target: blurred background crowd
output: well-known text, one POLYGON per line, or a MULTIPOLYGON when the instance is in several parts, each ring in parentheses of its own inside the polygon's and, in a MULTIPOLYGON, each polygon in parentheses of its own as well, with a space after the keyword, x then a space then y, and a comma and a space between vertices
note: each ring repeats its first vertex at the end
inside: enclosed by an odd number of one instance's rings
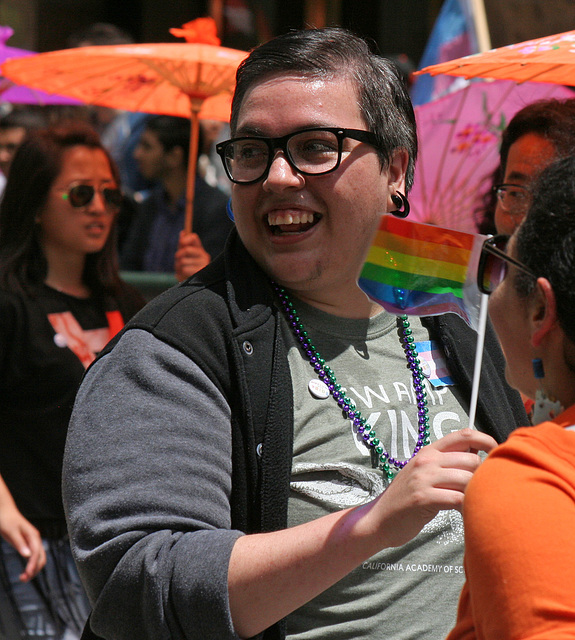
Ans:
MULTIPOLYGON (((34 89, 27 94, 0 75, 0 360, 2 364, 2 392, 11 399, 0 414, 0 432, 5 425, 0 464, 0 605, 6 637, 17 637, 20 627, 33 626, 22 611, 39 609, 44 601, 64 603, 48 629, 56 638, 64 628, 80 634, 88 609, 70 554, 60 495, 62 450, 75 388, 96 355, 148 299, 208 265, 222 250, 234 222, 229 202, 230 187, 217 152, 218 144, 231 137, 226 114, 199 115, 198 132, 193 127, 194 118, 146 109, 89 105, 67 98, 55 99, 34 89), (45 566, 36 594, 24 587, 45 566), (193 204, 193 222, 188 226, 189 204, 193 204)), ((546 166, 571 152, 575 138, 574 95, 570 86, 529 83, 520 87, 511 81, 470 83, 459 79, 415 75, 423 66, 575 28, 575 4, 570 0, 307 0, 162 0, 0 0, 0 60, 59 50, 78 51, 86 47, 180 42, 196 19, 209 17, 215 28, 212 42, 243 53, 291 29, 341 25, 369 39, 378 53, 393 60, 402 73, 415 106, 420 151, 411 195, 411 219, 474 233, 511 234, 528 210, 531 185, 546 166)))

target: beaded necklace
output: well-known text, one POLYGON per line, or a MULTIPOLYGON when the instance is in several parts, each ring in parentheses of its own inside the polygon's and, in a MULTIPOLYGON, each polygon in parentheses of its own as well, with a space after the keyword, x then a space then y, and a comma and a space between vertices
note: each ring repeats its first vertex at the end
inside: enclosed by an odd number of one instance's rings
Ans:
POLYGON ((388 480, 392 480, 395 476, 425 445, 429 444, 429 422, 427 402, 427 393, 424 386, 424 379, 408 318, 404 315, 397 318, 400 339, 412 376, 418 409, 418 437, 414 451, 408 460, 399 460, 392 457, 384 448, 374 429, 357 408, 353 400, 348 397, 339 384, 333 371, 317 351, 302 323, 286 290, 273 282, 271 282, 278 296, 289 325, 319 379, 327 386, 330 394, 341 409, 345 417, 351 421, 371 453, 373 467, 381 469, 388 480))

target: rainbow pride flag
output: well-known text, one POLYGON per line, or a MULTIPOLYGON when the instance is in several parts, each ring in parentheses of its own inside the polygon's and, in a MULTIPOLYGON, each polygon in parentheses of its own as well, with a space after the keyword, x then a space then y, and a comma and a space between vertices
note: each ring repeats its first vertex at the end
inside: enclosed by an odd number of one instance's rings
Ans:
POLYGON ((481 294, 477 286, 477 268, 482 245, 486 236, 461 232, 432 225, 413 222, 384 214, 360 275, 359 284, 366 294, 391 313, 424 316, 454 312, 462 318, 477 331, 481 294))

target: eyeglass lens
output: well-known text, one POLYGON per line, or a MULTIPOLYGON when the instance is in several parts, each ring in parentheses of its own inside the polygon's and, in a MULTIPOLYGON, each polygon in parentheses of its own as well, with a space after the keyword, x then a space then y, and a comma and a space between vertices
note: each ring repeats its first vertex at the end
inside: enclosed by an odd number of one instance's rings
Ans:
MULTIPOLYGON (((289 160, 296 170, 306 174, 315 175, 330 172, 336 168, 340 160, 341 141, 334 132, 323 130, 300 131, 287 139, 284 143, 276 146, 286 152, 289 160)), ((232 179, 238 182, 255 182, 262 178, 270 164, 270 154, 276 153, 270 140, 254 138, 245 138, 232 141, 225 148, 225 161, 226 167, 232 179)))
MULTIPOLYGON (((508 270, 508 264, 506 260, 494 253, 489 252, 486 246, 482 252, 481 261, 479 272, 479 287, 482 292, 489 294, 493 292, 504 280, 508 270)), ((508 236, 496 236, 487 241, 489 244, 504 252, 506 248, 508 240, 508 236)))
POLYGON ((519 185, 499 185, 496 189, 498 199, 502 208, 506 211, 513 214, 520 214, 524 213, 529 205, 530 198, 528 189, 526 187, 519 185))
MULTIPOLYGON (((92 185, 82 184, 71 187, 66 195, 71 205, 76 208, 80 208, 88 205, 93 199, 95 195, 95 189, 92 185)), ((105 188, 100 191, 102 195, 105 203, 108 208, 115 211, 119 210, 122 200, 122 195, 120 189, 114 188, 105 188)))

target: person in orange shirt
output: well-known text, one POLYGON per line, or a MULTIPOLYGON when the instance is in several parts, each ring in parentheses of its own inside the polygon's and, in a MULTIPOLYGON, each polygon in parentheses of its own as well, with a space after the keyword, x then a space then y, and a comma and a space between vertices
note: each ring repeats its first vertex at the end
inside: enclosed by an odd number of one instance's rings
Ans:
POLYGON ((506 357, 506 378, 511 385, 535 400, 533 427, 520 428, 491 452, 467 486, 464 504, 466 581, 460 599, 457 623, 447 640, 512 640, 575 638, 575 552, 572 545, 575 528, 575 215, 575 155, 550 164, 536 182, 529 212, 504 249, 507 236, 495 236, 485 241, 479 271, 479 284, 490 296, 489 312, 506 357))

